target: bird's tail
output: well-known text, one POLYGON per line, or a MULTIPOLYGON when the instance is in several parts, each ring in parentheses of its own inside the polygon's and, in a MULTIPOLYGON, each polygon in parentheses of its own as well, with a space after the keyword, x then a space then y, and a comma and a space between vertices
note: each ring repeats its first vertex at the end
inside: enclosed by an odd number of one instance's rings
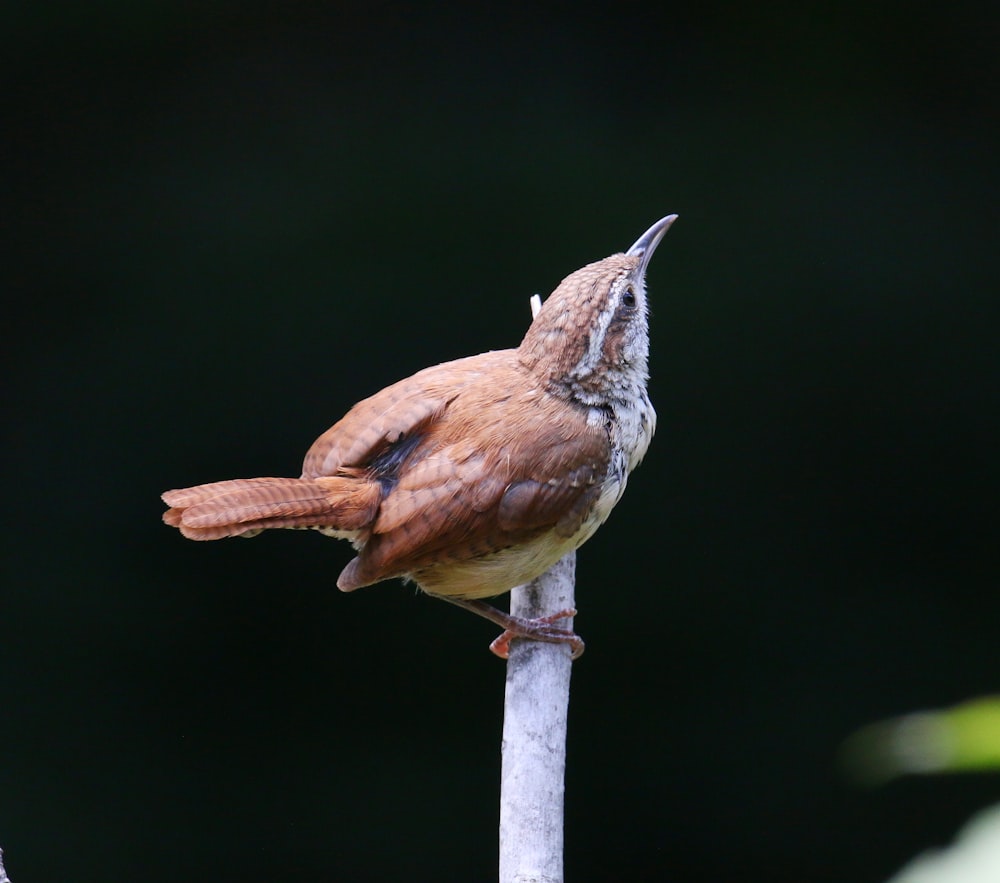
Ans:
POLYGON ((379 483, 357 475, 311 478, 259 478, 222 481, 164 493, 161 498, 170 507, 163 515, 164 522, 179 529, 185 537, 195 540, 213 540, 231 536, 252 535, 269 528, 319 528, 349 536, 363 530, 374 518, 381 496, 379 483))

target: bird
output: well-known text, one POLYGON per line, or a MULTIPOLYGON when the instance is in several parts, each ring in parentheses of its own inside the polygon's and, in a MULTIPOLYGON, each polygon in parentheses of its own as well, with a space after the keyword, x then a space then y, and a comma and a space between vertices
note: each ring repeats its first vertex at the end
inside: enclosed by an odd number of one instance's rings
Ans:
POLYGON ((584 266, 567 276, 545 300, 518 346, 461 358, 426 368, 358 402, 308 449, 300 477, 267 477, 228 480, 166 491, 163 521, 193 541, 252 535, 275 528, 311 529, 352 542, 356 554, 339 575, 336 586, 346 592, 398 577, 414 583, 424 592, 484 616, 505 630, 490 648, 504 658, 514 638, 569 644, 573 659, 583 653, 583 639, 557 622, 576 613, 571 609, 537 619, 514 617, 485 602, 537 577, 591 537, 623 496, 629 474, 645 456, 655 430, 656 415, 648 394, 649 318, 645 278, 651 255, 678 215, 670 214, 654 223, 628 250, 584 266))

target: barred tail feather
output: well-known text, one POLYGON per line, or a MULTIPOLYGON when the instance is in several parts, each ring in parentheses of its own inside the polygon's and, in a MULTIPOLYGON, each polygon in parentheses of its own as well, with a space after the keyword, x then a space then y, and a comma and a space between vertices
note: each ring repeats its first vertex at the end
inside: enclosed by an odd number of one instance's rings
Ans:
POLYGON ((264 529, 312 527, 351 533, 361 530, 373 519, 381 498, 380 484, 358 475, 305 479, 281 478, 236 479, 165 492, 161 497, 170 508, 163 515, 164 522, 179 529, 184 536, 196 540, 213 540, 231 536, 252 535, 264 529))

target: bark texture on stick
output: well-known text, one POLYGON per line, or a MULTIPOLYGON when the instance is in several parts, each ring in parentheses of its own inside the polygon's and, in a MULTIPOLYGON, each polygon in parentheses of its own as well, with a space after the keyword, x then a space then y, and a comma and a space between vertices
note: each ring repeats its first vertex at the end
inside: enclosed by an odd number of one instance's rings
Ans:
MULTIPOLYGON (((515 638, 511 643, 507 667, 502 752, 500 825, 500 883, 563 883, 564 785, 568 704, 572 663, 570 646, 515 638)), ((569 553, 547 572, 529 584, 514 589, 511 594, 511 614, 534 619, 574 607, 575 553, 569 553)), ((572 630, 573 620, 567 619, 558 623, 572 630)))

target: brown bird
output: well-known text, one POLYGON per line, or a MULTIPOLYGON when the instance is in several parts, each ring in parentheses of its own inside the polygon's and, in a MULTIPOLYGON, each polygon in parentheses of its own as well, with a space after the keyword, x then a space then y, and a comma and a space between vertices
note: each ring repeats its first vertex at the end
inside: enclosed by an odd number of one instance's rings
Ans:
POLYGON ((543 304, 518 348, 484 353, 426 368, 358 403, 314 443, 306 455, 301 478, 263 478, 227 480, 164 493, 164 521, 195 541, 254 535, 268 528, 307 528, 351 541, 358 553, 338 577, 337 586, 345 592, 398 576, 413 581, 425 592, 476 612, 506 629, 491 648, 504 657, 511 637, 570 643, 575 658, 584 647, 577 635, 552 624, 575 610, 536 620, 514 618, 482 601, 533 579, 587 540, 604 521, 623 494, 629 472, 643 459, 655 429, 655 413, 647 394, 649 337, 644 275, 653 251, 677 216, 671 214, 651 226, 629 250, 588 265, 566 277, 543 304))

